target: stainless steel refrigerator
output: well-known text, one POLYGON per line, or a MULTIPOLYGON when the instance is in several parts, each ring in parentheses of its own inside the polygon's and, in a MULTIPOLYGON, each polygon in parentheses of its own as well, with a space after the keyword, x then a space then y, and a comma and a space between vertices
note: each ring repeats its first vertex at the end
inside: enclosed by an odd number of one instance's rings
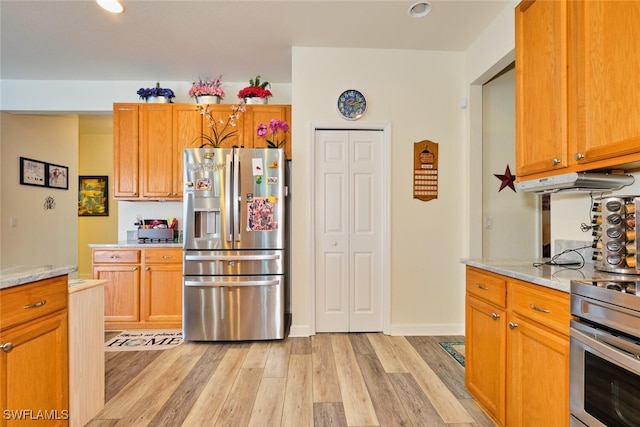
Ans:
POLYGON ((186 340, 204 341, 268 340, 285 338, 285 283, 285 159, 282 149, 202 148, 184 150, 183 309, 183 335, 186 340))

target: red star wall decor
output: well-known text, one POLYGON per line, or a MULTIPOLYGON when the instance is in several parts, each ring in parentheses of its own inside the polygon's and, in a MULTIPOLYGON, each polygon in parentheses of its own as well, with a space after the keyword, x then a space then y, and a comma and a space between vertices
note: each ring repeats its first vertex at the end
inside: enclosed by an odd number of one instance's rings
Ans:
POLYGON ((514 183, 516 178, 516 175, 512 175, 508 164, 507 164, 505 172, 502 175, 498 174, 494 174, 494 176, 501 180, 501 184, 499 190, 497 191, 501 191, 506 187, 511 188, 515 193, 516 191, 514 183))

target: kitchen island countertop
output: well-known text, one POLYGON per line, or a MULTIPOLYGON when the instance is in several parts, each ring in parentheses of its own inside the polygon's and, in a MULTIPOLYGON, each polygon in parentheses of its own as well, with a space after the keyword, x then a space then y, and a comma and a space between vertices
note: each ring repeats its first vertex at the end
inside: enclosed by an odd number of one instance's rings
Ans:
POLYGON ((8 288, 36 281, 64 275, 77 271, 77 266, 37 265, 19 265, 21 266, 5 267, 0 268, 0 289, 8 288))
POLYGON ((462 259, 461 262, 466 265, 509 277, 551 288, 565 292, 570 292, 570 281, 575 280, 597 278, 620 278, 620 275, 616 274, 597 271, 592 263, 586 263, 580 268, 576 268, 580 266, 556 266, 544 264, 550 259, 477 259, 462 259))
POLYGON ((146 248, 183 248, 183 243, 163 242, 141 243, 137 241, 121 241, 114 243, 94 243, 87 245, 93 249, 106 249, 129 248, 143 249, 146 248))

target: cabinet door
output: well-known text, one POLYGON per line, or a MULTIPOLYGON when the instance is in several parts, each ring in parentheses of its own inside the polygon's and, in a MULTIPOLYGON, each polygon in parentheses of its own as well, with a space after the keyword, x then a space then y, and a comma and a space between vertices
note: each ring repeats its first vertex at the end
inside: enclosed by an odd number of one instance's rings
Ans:
MULTIPOLYGON (((153 323, 174 323, 174 327, 180 327, 182 320, 182 263, 173 263, 164 264, 152 264, 144 266, 141 294, 141 315, 142 321, 153 323)), ((171 325, 163 325, 163 327, 168 327, 171 325)))
MULTIPOLYGON (((244 145, 248 148, 267 148, 267 139, 257 136, 257 130, 258 125, 263 124, 269 126, 270 120, 275 119, 285 121, 291 126, 291 110, 289 105, 249 105, 247 109, 245 117, 245 134, 244 145)), ((291 159, 291 130, 284 135, 279 135, 280 138, 285 138, 286 143, 279 148, 285 149, 285 155, 287 159, 291 159)))
POLYGON ((93 270, 93 278, 107 281, 104 291, 105 297, 104 310, 105 318, 105 322, 136 322, 140 320, 139 309, 139 292, 140 268, 136 265, 94 265, 93 270))
POLYGON ((202 135, 202 126, 203 118, 200 107, 194 104, 175 104, 173 108, 173 132, 174 130, 173 142, 174 146, 173 151, 173 177, 172 194, 179 198, 182 198, 183 182, 183 172, 184 148, 196 148, 200 146, 201 140, 197 139, 202 135))
MULTIPOLYGON (((202 123, 202 134, 212 137, 214 127, 221 138, 225 135, 233 135, 223 140, 219 147, 224 148, 240 147, 244 146, 244 124, 246 113, 240 113, 237 119, 228 120, 238 105, 220 104, 209 104, 207 110, 211 114, 205 114, 202 123)), ((197 148, 208 141, 202 139, 194 146, 197 148)))
POLYGON ((138 143, 139 121, 139 108, 138 104, 114 104, 113 113, 114 173, 114 197, 125 198, 135 198, 139 197, 139 184, 138 180, 139 166, 139 147, 138 143))
POLYGON ((516 158, 518 176, 563 169, 568 166, 567 151, 568 136, 567 85, 567 1, 540 1, 523 1, 516 9, 515 23, 516 29, 516 158))
POLYGON ((640 80, 638 76, 640 69, 640 3, 629 1, 586 1, 570 3, 575 9, 577 36, 577 81, 575 93, 577 100, 577 151, 583 162, 588 162, 640 152, 640 104, 637 97, 640 92, 640 80))
POLYGON ((173 118, 173 106, 169 104, 146 104, 141 106, 140 137, 141 173, 142 196, 150 198, 167 198, 178 197, 174 190, 174 181, 173 177, 174 169, 173 118))
POLYGON ((466 314, 466 354, 465 383, 466 387, 473 396, 502 426, 505 422, 506 352, 506 318, 504 310, 483 301, 467 293, 466 314))
POLYGON ((507 337, 508 343, 507 370, 509 374, 507 386, 508 403, 507 408, 507 425, 512 426, 534 427, 543 426, 569 426, 569 340, 567 336, 557 333, 523 317, 511 315, 507 337))
POLYGON ((13 347, 10 351, 0 351, 0 406, 3 410, 22 411, 22 416, 36 417, 41 409, 43 418, 33 418, 33 422, 17 421, 18 413, 13 420, 5 418, 5 412, 0 422, 1 426, 26 425, 49 426, 67 426, 69 413, 68 372, 68 330, 67 309, 55 313, 4 331, 0 340, 4 344, 10 342, 13 347))

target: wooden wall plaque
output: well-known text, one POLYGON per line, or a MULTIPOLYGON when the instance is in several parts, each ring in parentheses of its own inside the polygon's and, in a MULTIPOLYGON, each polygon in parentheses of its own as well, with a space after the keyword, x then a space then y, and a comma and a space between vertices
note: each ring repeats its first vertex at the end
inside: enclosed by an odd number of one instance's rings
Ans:
POLYGON ((437 198, 438 192, 438 143, 426 140, 414 143, 414 183, 413 188, 414 198, 424 201, 428 201, 437 198))

